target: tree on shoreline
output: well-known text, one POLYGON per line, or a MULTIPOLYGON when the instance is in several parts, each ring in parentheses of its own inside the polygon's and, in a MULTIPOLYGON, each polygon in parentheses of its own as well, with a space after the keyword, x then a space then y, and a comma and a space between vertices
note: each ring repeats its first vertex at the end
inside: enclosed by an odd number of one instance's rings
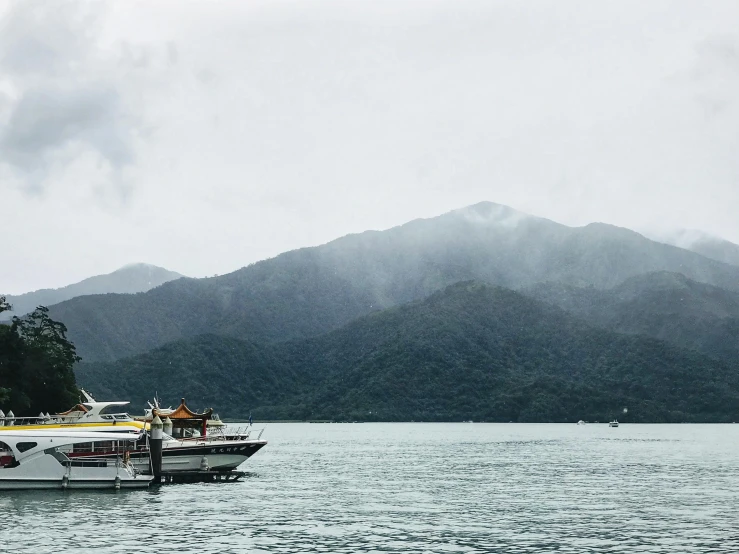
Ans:
MULTIPOLYGON (((79 395, 72 366, 81 359, 76 355, 75 346, 66 339, 66 326, 49 318, 47 307, 40 306, 33 312, 23 318, 14 317, 10 326, 0 324, 0 406, 7 411, 12 410, 19 415, 25 414, 34 415, 40 411, 61 411, 77 401, 79 395)), ((0 312, 9 310, 10 306, 4 297, 0 297, 0 312)))

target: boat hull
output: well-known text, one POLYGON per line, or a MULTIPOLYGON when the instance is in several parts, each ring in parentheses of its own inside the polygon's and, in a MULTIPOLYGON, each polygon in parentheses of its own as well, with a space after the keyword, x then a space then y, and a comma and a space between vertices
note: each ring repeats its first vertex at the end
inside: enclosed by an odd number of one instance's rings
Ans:
POLYGON ((148 488, 151 479, 145 476, 141 476, 134 480, 121 480, 117 488, 114 479, 71 479, 64 485, 62 481, 58 479, 0 479, 0 490, 75 490, 84 489, 88 490, 93 489, 139 489, 148 488))
MULTIPOLYGON (((203 457, 209 469, 219 471, 227 471, 235 469, 268 443, 262 440, 191 441, 183 440, 164 444, 162 455, 162 473, 172 473, 199 470, 203 468, 203 457)), ((147 474, 151 472, 149 454, 148 450, 143 449, 130 452, 130 462, 137 471, 147 474)), ((104 456, 113 458, 117 454, 108 454, 104 456)), ((95 457, 100 457, 101 453, 95 453, 95 457)))
MULTIPOLYGON (((213 470, 227 471, 235 469, 268 443, 265 441, 250 441, 246 444, 242 441, 220 441, 216 442, 206 442, 198 444, 189 444, 182 442, 175 446, 167 446, 163 449, 162 470, 166 472, 189 471, 200 469, 205 456, 208 467, 213 470)), ((144 466, 138 465, 136 461, 132 459, 136 468, 142 471, 148 470, 148 452, 143 460, 138 462, 144 466)))
POLYGON ((84 462, 70 462, 66 465, 62 465, 54 456, 47 454, 21 464, 15 467, 3 467, 0 471, 0 490, 68 489, 110 489, 147 488, 153 477, 144 475, 137 475, 121 467, 104 462, 91 464, 84 462))

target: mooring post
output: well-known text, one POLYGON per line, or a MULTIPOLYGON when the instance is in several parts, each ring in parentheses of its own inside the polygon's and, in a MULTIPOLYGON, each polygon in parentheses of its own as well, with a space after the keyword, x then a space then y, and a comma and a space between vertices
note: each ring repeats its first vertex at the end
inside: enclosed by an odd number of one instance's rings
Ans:
POLYGON ((152 472, 155 478, 155 482, 159 483, 161 478, 162 462, 163 425, 162 421, 157 414, 151 422, 150 431, 150 454, 152 466, 152 472))
POLYGON ((163 423, 163 429, 164 433, 168 435, 173 436, 173 424, 170 418, 166 417, 163 423))

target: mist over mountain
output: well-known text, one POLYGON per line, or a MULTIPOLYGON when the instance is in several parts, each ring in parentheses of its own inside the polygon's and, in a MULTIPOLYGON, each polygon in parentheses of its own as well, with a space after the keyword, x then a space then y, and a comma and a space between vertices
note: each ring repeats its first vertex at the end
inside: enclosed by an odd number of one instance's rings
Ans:
POLYGON ((156 392, 169 404, 185 395, 191 405, 217 407, 222 416, 245 417, 252 411, 257 418, 357 420, 476 421, 548 421, 607 420, 614 417, 628 421, 733 421, 739 408, 739 367, 645 337, 624 335, 592 327, 562 310, 507 289, 476 283, 457 283, 426 298, 365 316, 329 334, 303 340, 266 345, 209 334, 165 345, 149 353, 111 363, 82 363, 77 370, 78 382, 102 399, 129 399, 139 408, 156 392))
POLYGON ((739 361, 739 294, 734 292, 691 280, 680 274, 665 272, 656 272, 630 278, 614 288, 605 290, 550 282, 537 284, 522 290, 528 296, 557 306, 593 325, 623 333, 648 336, 665 341, 677 347, 694 349, 714 358, 734 362, 739 361))
POLYGON ((658 271, 678 272, 696 281, 739 292, 739 268, 709 259, 699 254, 650 240, 635 232, 601 223, 575 228, 525 214, 501 205, 485 202, 429 219, 418 220, 387 230, 350 235, 321 246, 291 251, 222 276, 208 279, 179 279, 140 295, 111 295, 79 297, 52 307, 52 316, 68 325, 70 337, 84 360, 112 360, 144 352, 172 341, 207 333, 244 338, 258 342, 281 341, 316 336, 340 327, 365 314, 424 297, 451 284, 472 279, 516 289, 547 281, 606 289, 637 275, 658 271))
POLYGON ((147 291, 169 281, 183 277, 180 274, 154 265, 139 263, 127 265, 109 274, 94 276, 64 287, 56 289, 43 289, 14 296, 7 296, 7 300, 13 307, 13 311, 0 314, 1 319, 11 319, 14 314, 20 316, 33 311, 38 305, 49 306, 80 296, 111 293, 124 293, 129 294, 147 291))
POLYGON ((650 234, 654 239, 667 244, 671 244, 700 254, 708 258, 732 265, 739 266, 739 245, 718 237, 713 236, 703 232, 695 230, 682 229, 674 232, 655 232, 650 234))
POLYGON ((690 244, 688 248, 709 258, 724 262, 732 265, 739 266, 739 246, 731 242, 724 240, 711 237, 705 237, 690 244))

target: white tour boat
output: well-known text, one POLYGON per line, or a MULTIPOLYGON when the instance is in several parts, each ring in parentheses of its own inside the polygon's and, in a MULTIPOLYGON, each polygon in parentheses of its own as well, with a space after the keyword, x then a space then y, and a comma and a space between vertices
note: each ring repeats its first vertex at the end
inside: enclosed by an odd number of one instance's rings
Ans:
MULTIPOLYGON (((157 416, 164 421, 163 470, 170 471, 193 471, 207 466, 210 470, 227 471, 235 469, 268 443, 260 438, 264 429, 255 430, 251 425, 231 431, 219 418, 213 426, 213 410, 209 409, 202 413, 195 412, 186 406, 184 397, 180 404, 177 408, 161 409, 157 399, 142 419, 149 425, 152 417, 157 416)), ((143 465, 146 463, 142 456, 132 455, 132 463, 143 465)))
POLYGON ((140 438, 140 434, 128 433, 117 434, 113 441, 110 433, 101 432, 46 430, 16 430, 5 430, 0 436, 0 490, 29 489, 99 489, 146 488, 154 477, 142 474, 128 461, 129 451, 140 438), (115 457, 90 456, 83 459, 76 459, 71 455, 77 448, 90 448, 94 445, 103 443, 117 453, 115 457))
MULTIPOLYGON (((183 400, 178 408, 159 411, 158 406, 152 410, 164 421, 162 472, 198 470, 207 466, 211 470, 227 471, 235 469, 268 443, 260 439, 264 429, 256 430, 251 426, 231 431, 221 422, 212 427, 207 423, 211 421, 212 409, 201 414, 189 410, 183 400)), ((21 431, 44 430, 60 432, 72 432, 139 433, 149 429, 151 418, 145 416, 142 421, 132 418, 125 410, 129 403, 124 401, 108 402, 97 402, 86 391, 82 390, 85 401, 60 414, 35 417, 0 417, 0 439, 12 430, 21 431)), ((148 444, 143 436, 130 454, 130 461, 138 471, 148 472, 150 466, 148 444)), ((104 450, 105 445, 97 445, 90 451, 73 451, 70 455, 75 458, 107 456, 114 459, 117 453, 104 450)))

